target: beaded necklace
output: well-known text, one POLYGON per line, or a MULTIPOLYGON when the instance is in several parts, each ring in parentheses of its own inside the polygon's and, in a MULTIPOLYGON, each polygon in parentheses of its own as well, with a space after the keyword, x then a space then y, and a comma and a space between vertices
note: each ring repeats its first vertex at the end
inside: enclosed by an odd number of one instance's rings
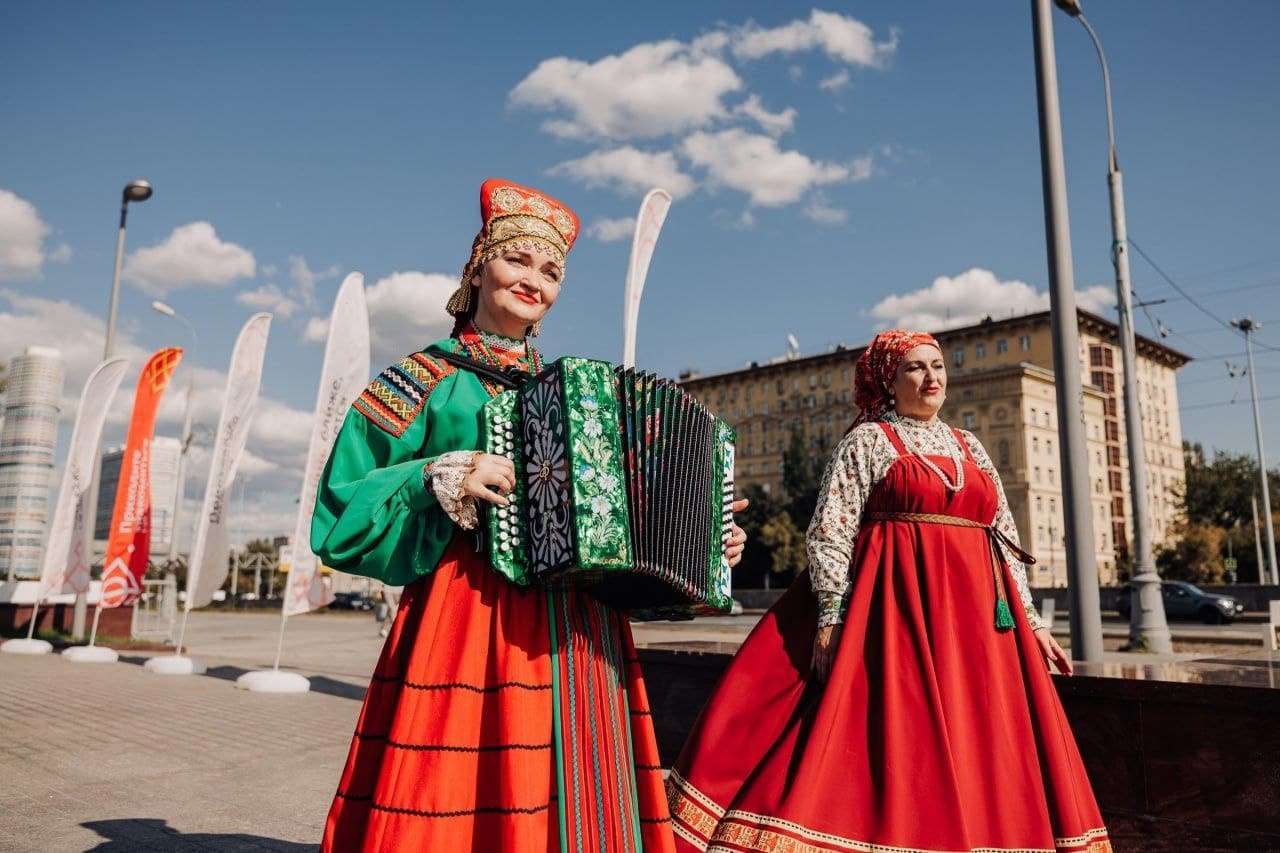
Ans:
POLYGON ((904 429, 905 419, 894 410, 886 414, 886 420, 890 423, 906 449, 920 460, 941 479, 945 487, 952 493, 959 492, 965 484, 963 461, 960 447, 954 433, 937 419, 925 427, 935 433, 941 425, 950 440, 945 440, 949 455, 955 465, 956 477, 954 482, 942 468, 932 461, 921 449, 908 430, 904 429))
MULTIPOLYGON (((462 340, 463 347, 472 358, 476 357, 501 370, 508 365, 493 350, 493 345, 516 354, 519 347, 524 350, 516 355, 516 363, 526 368, 535 375, 542 371, 543 365, 540 353, 526 341, 520 341, 480 330, 473 324, 466 330, 474 335, 474 347, 471 341, 462 340)), ((496 396, 505 389, 493 382, 482 378, 481 382, 491 396, 496 396)), ((464 332, 464 336, 471 337, 464 332)))

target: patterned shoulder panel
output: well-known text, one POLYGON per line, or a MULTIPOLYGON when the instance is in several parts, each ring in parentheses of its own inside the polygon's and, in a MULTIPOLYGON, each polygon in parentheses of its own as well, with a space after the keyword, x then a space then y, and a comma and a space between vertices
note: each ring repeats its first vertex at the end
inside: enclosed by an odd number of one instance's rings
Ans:
POLYGON ((379 374, 353 403, 354 407, 380 428, 398 438, 402 436, 422 410, 431 391, 439 381, 454 371, 453 367, 419 352, 402 359, 379 374))

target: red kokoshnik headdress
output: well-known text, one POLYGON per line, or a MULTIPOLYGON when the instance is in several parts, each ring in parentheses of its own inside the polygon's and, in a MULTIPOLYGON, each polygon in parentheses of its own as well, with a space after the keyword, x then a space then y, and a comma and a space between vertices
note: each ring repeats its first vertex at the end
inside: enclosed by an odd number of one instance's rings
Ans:
MULTIPOLYGON (((482 184, 480 192, 481 228, 474 241, 470 257, 463 271, 459 287, 451 297, 446 307, 447 312, 456 317, 468 314, 472 311, 472 278, 483 265, 508 248, 539 249, 554 255, 562 267, 580 229, 579 219, 567 206, 545 193, 502 179, 489 179, 482 184)), ((531 332, 536 335, 538 323, 531 332)))
POLYGON ((850 430, 865 422, 878 421, 893 407, 893 400, 889 392, 895 378, 897 370, 906 354, 917 346, 925 345, 934 346, 941 354, 941 347, 933 336, 927 333, 910 331, 902 329, 893 329, 878 333, 856 363, 854 401, 860 412, 850 426, 850 430))

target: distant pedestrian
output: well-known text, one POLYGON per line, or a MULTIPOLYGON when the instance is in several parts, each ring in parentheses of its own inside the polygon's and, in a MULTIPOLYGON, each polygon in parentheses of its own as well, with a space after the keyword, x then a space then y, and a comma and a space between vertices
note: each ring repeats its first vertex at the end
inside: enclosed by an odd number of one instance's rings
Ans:
POLYGON ((857 420, 831 457, 808 534, 809 571, 795 582, 748 637, 705 709, 668 781, 677 846, 684 850, 925 851, 1109 851, 1111 844, 1045 662, 1070 675, 1071 662, 1040 621, 1030 599, 1017 532, 997 473, 977 437, 939 421, 948 379, 941 349, 930 335, 896 330, 879 334, 855 366, 857 420))

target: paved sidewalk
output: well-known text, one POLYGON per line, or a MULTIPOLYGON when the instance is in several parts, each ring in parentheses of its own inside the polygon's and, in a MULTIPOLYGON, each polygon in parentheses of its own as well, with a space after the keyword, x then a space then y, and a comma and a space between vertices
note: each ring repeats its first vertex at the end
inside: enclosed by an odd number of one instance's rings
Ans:
MULTIPOLYGON (((166 677, 143 670, 146 654, 125 652, 117 665, 72 664, 55 655, 36 658, 0 654, 0 851, 270 850, 299 851, 316 849, 367 684, 383 642, 370 614, 314 613, 289 620, 283 665, 312 678, 312 692, 302 695, 253 694, 234 689, 233 680, 247 670, 271 667, 275 653, 279 615, 268 613, 195 613, 186 632, 192 655, 209 665, 206 677, 166 677)), ((739 641, 758 616, 636 627, 640 641, 739 641)))
POLYGON ((188 632, 195 652, 211 666, 206 677, 165 677, 143 670, 144 656, 125 654, 118 665, 72 664, 58 657, 0 656, 0 824, 0 851, 315 850, 368 679, 381 643, 371 619, 318 614, 291 620, 288 646, 304 674, 315 677, 311 694, 289 696, 253 694, 234 689, 231 682, 242 670, 271 665, 277 621, 265 615, 195 615, 188 632))
MULTIPOLYGON (((271 613, 196 613, 186 633, 192 654, 210 666, 205 677, 158 676, 142 669, 143 653, 125 653, 118 665, 72 664, 55 655, 36 658, 0 654, 0 851, 270 850, 299 851, 316 849, 368 681, 383 642, 370 614, 318 613, 289 620, 283 664, 311 678, 313 691, 302 695, 257 695, 234 689, 232 681, 244 671, 270 667, 275 654, 279 616, 271 613)), ((639 645, 709 646, 731 652, 757 621, 759 613, 736 617, 634 626, 639 645)), ((1156 657, 1107 653, 1110 663, 1153 664, 1156 657)), ((1183 660, 1196 655, 1178 654, 1167 659, 1183 660)))

